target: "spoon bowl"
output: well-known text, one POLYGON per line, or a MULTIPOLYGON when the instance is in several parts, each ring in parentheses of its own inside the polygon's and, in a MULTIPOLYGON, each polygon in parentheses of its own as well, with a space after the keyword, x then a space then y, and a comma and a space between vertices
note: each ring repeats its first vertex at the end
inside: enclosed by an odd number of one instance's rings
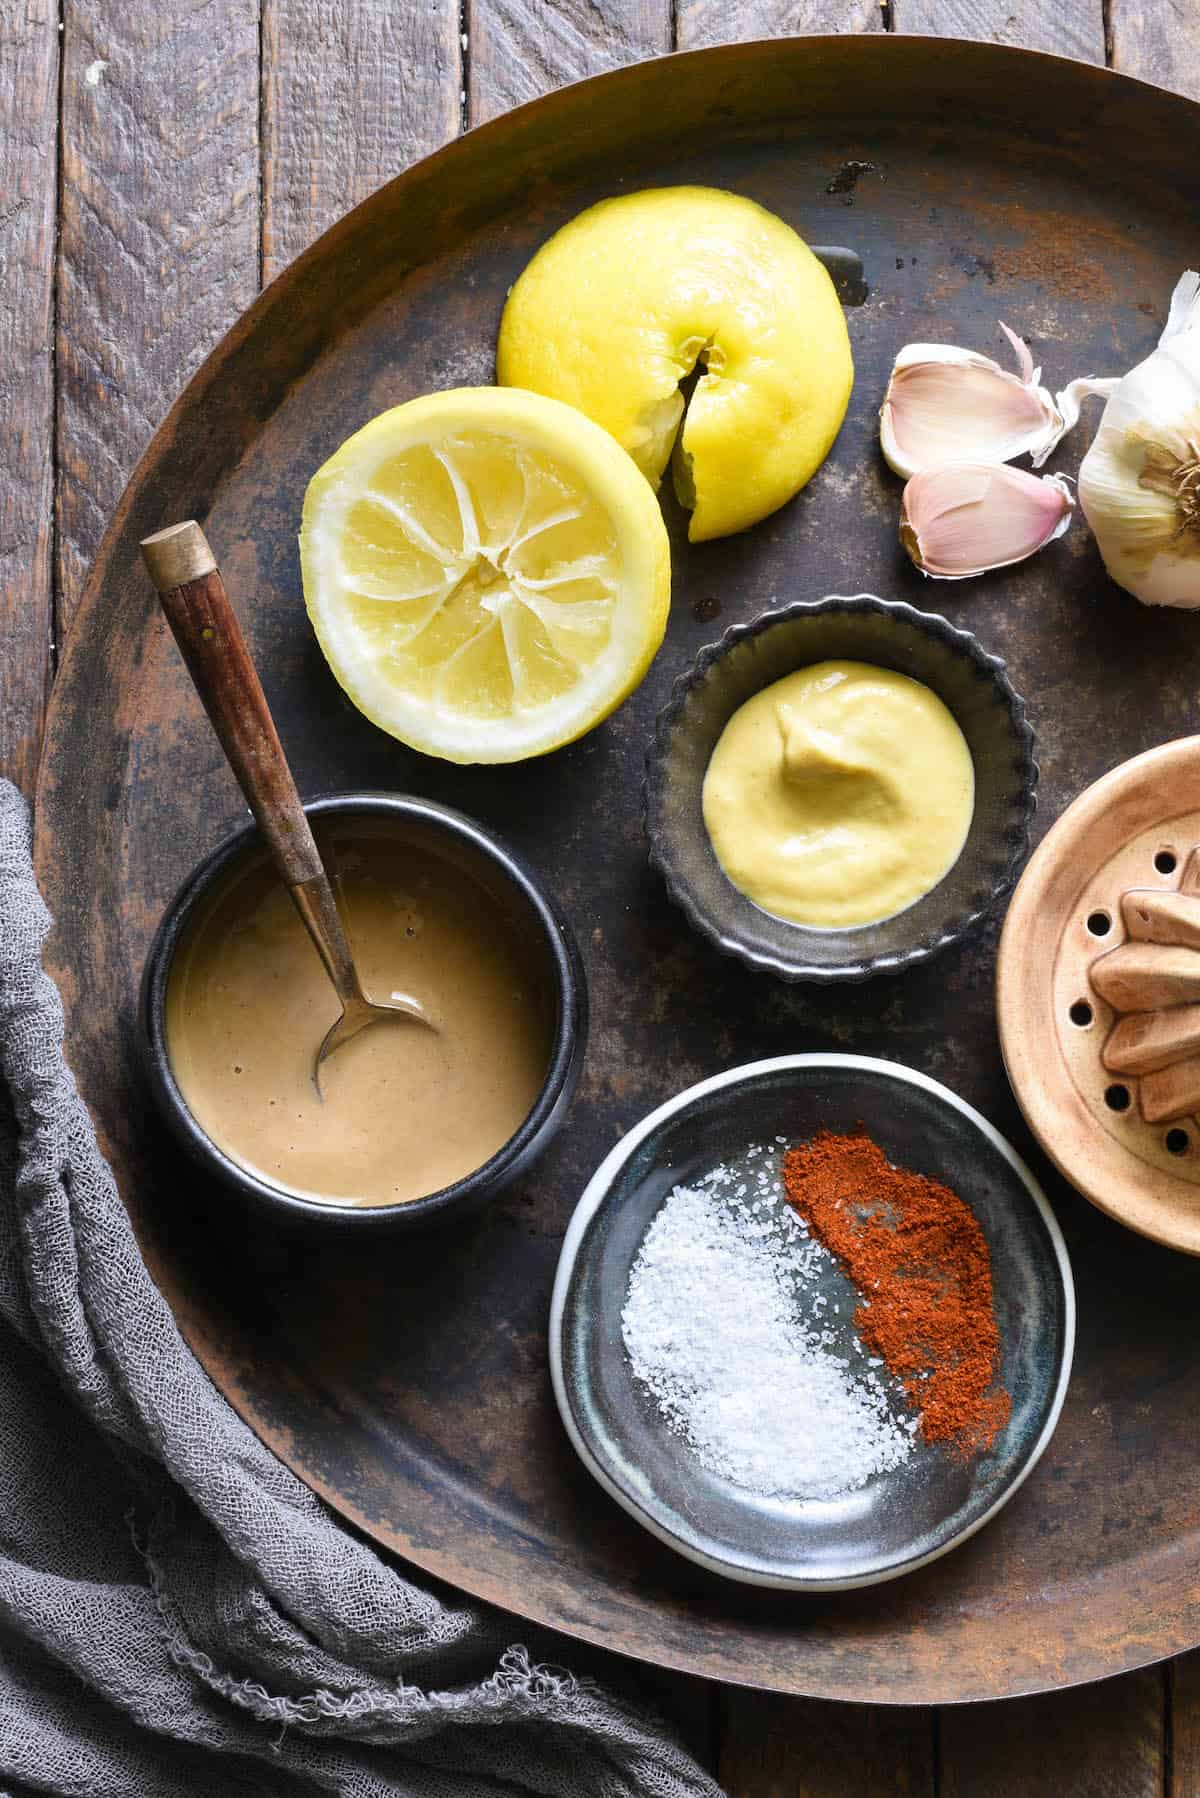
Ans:
POLYGON ((339 1048, 373 1023, 388 1021, 397 1016, 402 1016, 433 1030, 437 1028, 418 1001, 408 998, 385 1001, 372 1000, 364 995, 355 995, 348 1000, 339 1017, 330 1027, 319 1045, 314 1072, 314 1082, 320 1094, 320 1072, 323 1062, 339 1048))
POLYGON ((373 999, 365 993, 344 930, 331 883, 323 873, 322 878, 290 887, 291 896, 343 1007, 317 1047, 312 1076, 317 1095, 321 1097, 321 1067, 325 1060, 369 1025, 402 1016, 434 1031, 438 1028, 419 1001, 407 995, 393 994, 388 1001, 373 999))

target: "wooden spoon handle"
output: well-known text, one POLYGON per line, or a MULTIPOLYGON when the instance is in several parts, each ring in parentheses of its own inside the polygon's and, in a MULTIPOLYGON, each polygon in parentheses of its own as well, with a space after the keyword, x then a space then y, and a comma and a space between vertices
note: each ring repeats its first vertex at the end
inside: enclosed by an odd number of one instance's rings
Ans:
POLYGON ((323 865, 253 663, 212 552, 199 526, 192 520, 161 530, 141 542, 142 555, 189 673, 282 877, 290 887, 325 876, 323 865))

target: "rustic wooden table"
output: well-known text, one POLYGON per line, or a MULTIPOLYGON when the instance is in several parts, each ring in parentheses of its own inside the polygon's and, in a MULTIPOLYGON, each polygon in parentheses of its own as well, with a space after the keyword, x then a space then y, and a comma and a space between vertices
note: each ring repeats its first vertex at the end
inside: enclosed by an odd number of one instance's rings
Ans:
MULTIPOLYGON (((727 40, 817 30, 921 32, 982 36, 1088 59, 1200 96, 1200 0, 830 0, 175 0, 0 0, 0 768, 31 793, 57 644, 70 624, 91 557, 132 465, 182 381, 258 290, 349 205, 449 136, 552 86, 630 59, 727 40)), ((1200 1791, 1200 1654, 1103 1684, 1045 1698, 937 1712, 831 1705, 722 1690, 684 1679, 651 1682, 674 1703, 697 1750, 736 1798, 879 1798, 938 1793, 944 1798, 1196 1798, 1200 1791)))

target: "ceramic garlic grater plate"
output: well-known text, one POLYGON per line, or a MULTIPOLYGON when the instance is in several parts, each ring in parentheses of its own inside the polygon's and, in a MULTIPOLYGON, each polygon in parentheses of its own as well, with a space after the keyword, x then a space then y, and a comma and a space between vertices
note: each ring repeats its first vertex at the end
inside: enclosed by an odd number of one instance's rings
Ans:
POLYGON ((997 965, 997 1010, 1005 1063, 1016 1096, 1043 1149, 1072 1184, 1110 1217, 1159 1242, 1200 1256, 1200 736, 1164 744, 1121 765, 1082 792, 1048 833, 1022 876, 1006 918, 997 965))

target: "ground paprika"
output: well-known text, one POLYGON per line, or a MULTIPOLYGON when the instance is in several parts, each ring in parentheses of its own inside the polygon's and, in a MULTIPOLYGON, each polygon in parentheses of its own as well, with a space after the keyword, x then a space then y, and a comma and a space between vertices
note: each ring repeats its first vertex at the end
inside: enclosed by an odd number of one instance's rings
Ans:
POLYGON ((981 1227, 968 1205, 948 1187, 923 1175, 892 1166, 882 1149, 861 1129, 845 1136, 821 1130, 810 1142, 790 1148, 782 1160, 787 1201, 802 1215, 813 1235, 836 1257, 861 1296, 853 1321, 865 1346, 883 1359, 921 1415, 921 1435, 928 1444, 947 1443, 968 1454, 990 1446, 1010 1415, 1011 1399, 998 1383, 999 1337, 994 1310, 990 1255, 981 1227))

